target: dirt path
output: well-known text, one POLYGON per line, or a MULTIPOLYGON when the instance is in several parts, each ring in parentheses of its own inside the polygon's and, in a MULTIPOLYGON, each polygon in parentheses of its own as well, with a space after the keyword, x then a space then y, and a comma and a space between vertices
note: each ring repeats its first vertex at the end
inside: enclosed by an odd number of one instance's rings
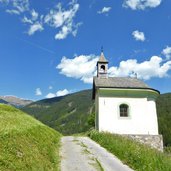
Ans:
POLYGON ((113 155, 106 151, 106 150, 90 139, 86 137, 79 137, 67 136, 62 138, 61 157, 62 155, 61 166, 61 171, 134 171, 125 165, 113 155))

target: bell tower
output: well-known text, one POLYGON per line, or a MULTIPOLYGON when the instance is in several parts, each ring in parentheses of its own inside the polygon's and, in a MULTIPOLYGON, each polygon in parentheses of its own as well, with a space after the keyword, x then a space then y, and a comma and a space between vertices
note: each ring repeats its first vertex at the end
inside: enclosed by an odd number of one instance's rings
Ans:
POLYGON ((103 51, 103 46, 101 49, 101 54, 99 60, 97 62, 97 77, 104 78, 108 78, 108 73, 107 75, 108 67, 108 61, 105 59, 103 51))

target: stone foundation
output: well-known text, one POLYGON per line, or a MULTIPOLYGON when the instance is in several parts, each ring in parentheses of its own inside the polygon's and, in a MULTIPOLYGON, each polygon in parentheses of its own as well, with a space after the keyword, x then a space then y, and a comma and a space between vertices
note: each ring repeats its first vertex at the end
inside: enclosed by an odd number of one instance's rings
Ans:
POLYGON ((122 135, 125 136, 143 144, 145 144, 151 147, 163 152, 163 139, 162 135, 122 135))

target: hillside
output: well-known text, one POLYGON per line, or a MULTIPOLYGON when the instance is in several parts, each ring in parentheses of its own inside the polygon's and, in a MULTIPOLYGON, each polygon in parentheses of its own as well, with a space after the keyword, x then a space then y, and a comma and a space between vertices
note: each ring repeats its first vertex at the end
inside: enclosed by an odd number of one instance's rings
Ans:
POLYGON ((57 130, 63 133, 64 134, 70 134, 83 132, 88 130, 90 127, 87 122, 88 115, 94 112, 94 104, 91 98, 92 98, 92 94, 90 90, 86 90, 80 92, 74 93, 66 96, 60 97, 56 97, 51 99, 47 99, 35 102, 30 104, 23 108, 21 109, 24 111, 32 115, 44 123, 57 130))
POLYGON ((7 104, 14 106, 18 108, 24 107, 25 106, 33 102, 34 101, 22 99, 14 96, 0 96, 0 103, 7 104))
POLYGON ((13 107, 5 105, 0 104, 0 170, 4 171, 11 170, 23 170, 27 171, 34 170, 58 170, 59 156, 59 146, 60 134, 57 132, 41 123, 30 116, 13 107))
POLYGON ((167 93, 165 94, 161 94, 160 96, 157 100, 157 109, 159 124, 159 130, 160 132, 163 136, 165 145, 167 146, 171 146, 171 125, 170 127, 171 123, 171 93, 167 93))
MULTIPOLYGON (((91 127, 87 125, 87 122, 89 114, 94 112, 94 105, 91 96, 91 90, 86 90, 80 92, 74 93, 67 96, 54 98, 50 99, 46 99, 41 101, 35 102, 23 108, 24 111, 34 116, 38 119, 42 121, 44 123, 60 131, 65 134, 77 133, 80 132, 88 130, 91 127)), ((165 144, 171 146, 171 126, 170 128, 171 120, 171 93, 167 93, 169 94, 161 94, 157 100, 157 106, 159 125, 159 130, 162 135, 163 135, 165 144)))
POLYGON ((3 104, 8 104, 8 102, 2 99, 0 99, 0 103, 3 104))

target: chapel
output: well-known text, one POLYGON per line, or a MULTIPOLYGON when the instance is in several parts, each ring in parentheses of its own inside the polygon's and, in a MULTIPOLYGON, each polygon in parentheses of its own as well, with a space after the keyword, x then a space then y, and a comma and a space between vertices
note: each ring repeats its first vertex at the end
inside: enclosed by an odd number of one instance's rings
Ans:
POLYGON ((95 101, 95 129, 100 132, 105 131, 103 132, 108 132, 116 134, 126 135, 143 138, 149 139, 158 137, 158 145, 162 147, 162 136, 159 135, 158 128, 158 124, 156 106, 156 99, 160 93, 159 91, 150 87, 141 80, 134 77, 108 77, 108 62, 105 57, 102 51, 99 59, 97 63, 97 75, 93 79, 93 98, 95 101))

